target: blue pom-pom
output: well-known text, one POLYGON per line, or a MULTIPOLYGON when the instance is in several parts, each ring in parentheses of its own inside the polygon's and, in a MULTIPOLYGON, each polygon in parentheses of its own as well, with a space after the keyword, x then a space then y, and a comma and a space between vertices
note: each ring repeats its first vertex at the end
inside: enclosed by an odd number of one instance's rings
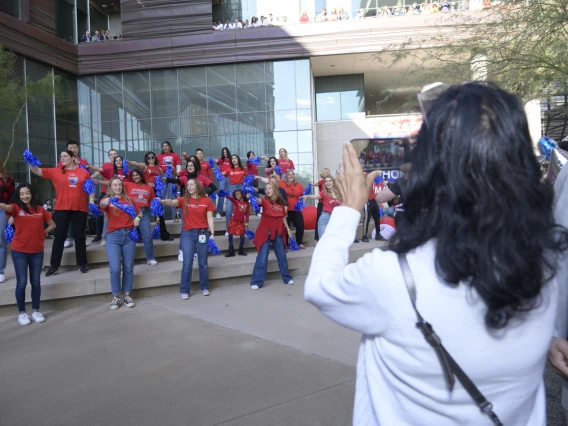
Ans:
POLYGON ((6 241, 9 243, 11 243, 13 239, 14 235, 14 230, 12 226, 8 224, 7 224, 4 231, 5 233, 6 241))
POLYGON ((216 193, 214 192, 210 194, 209 197, 212 201, 214 201, 218 198, 216 193))
POLYGON ((256 199, 256 197, 252 196, 250 199, 251 205, 254 211, 259 211, 260 209, 260 208, 256 199))
POLYGON ((159 239, 160 237, 160 227, 159 222, 157 222, 152 232, 152 238, 155 239, 159 239))
POLYGON ((171 194, 175 197, 177 197, 177 187, 176 185, 172 185, 171 190, 171 194))
POLYGON ((300 198, 296 204, 294 208, 294 210, 299 211, 303 210, 303 209, 305 206, 304 200, 300 198))
POLYGON ((383 218, 385 216, 384 211, 382 207, 383 206, 379 206, 379 214, 380 218, 383 218))
POLYGON ((99 217, 103 215, 99 208, 93 202, 89 202, 89 211, 92 217, 99 217))
POLYGON ((132 241, 137 242, 139 241, 139 235, 137 231, 136 227, 133 227, 131 231, 129 232, 129 236, 132 241))
POLYGON ((32 166, 39 166, 43 163, 33 155, 30 150, 25 150, 23 154, 25 162, 26 162, 32 166))
POLYGON ((255 179, 255 177, 254 175, 250 175, 245 177, 243 182, 244 182, 245 185, 250 186, 254 183, 255 179))
POLYGON ((242 185, 242 190, 245 195, 249 194, 253 196, 255 195, 255 191, 254 191, 253 187, 245 184, 242 185))
POLYGON ((96 191, 96 187, 92 179, 88 178, 89 179, 86 179, 83 185, 83 189, 85 193, 90 194, 94 194, 96 191))
POLYGON ((87 170, 87 166, 83 165, 85 164, 81 164, 77 167, 84 169, 85 170, 87 170))
POLYGON ((119 203, 117 197, 115 197, 110 199, 110 203, 111 203, 115 206, 120 209, 133 218, 136 216, 136 211, 134 207, 132 205, 119 203))
POLYGON ((293 237, 290 236, 289 241, 289 243, 288 248, 289 246, 289 251, 297 251, 301 249, 293 237))
POLYGON ((165 186, 161 176, 156 176, 154 179, 155 185, 155 189, 157 194, 161 194, 165 186))
POLYGON ((245 234, 248 239, 252 241, 254 239, 255 235, 255 233, 254 233, 248 229, 245 229, 245 234))
POLYGON ((165 172, 165 177, 168 178, 172 178, 173 176, 173 170, 172 166, 167 165, 165 172))
POLYGON ((214 241, 215 240, 209 239, 208 242, 209 251, 214 255, 218 255, 220 252, 219 248, 216 245, 214 241))
POLYGON ((551 154, 553 149, 558 147, 558 146, 557 142, 550 138, 545 136, 546 137, 541 137, 538 141, 538 145, 541 152, 545 157, 548 160, 550 160, 551 154))
POLYGON ((226 197, 230 195, 230 192, 223 190, 221 190, 218 192, 218 196, 221 197, 226 197))
POLYGON ((383 182, 383 174, 382 176, 381 174, 377 176, 374 180, 374 184, 378 185, 379 184, 383 182))
POLYGON ((122 170, 124 175, 127 176, 129 173, 129 169, 128 164, 126 160, 127 159, 123 159, 122 166, 122 170))
POLYGON ((161 203, 159 198, 154 198, 151 203, 150 208, 151 214, 154 216, 163 216, 164 212, 163 207, 161 203))
POLYGON ((303 194, 305 195, 309 195, 311 193, 312 185, 310 184, 308 184, 305 189, 303 194))
POLYGON ((210 157, 208 160, 209 166, 212 170, 215 166, 215 161, 214 159, 210 157))
POLYGON ((249 158, 248 157, 247 162, 257 165, 260 164, 261 160, 260 156, 258 156, 254 158, 249 158))
POLYGON ((281 169, 277 164, 275 167, 275 170, 278 175, 282 175, 283 174, 281 169))
POLYGON ((223 176, 221 173, 221 171, 217 168, 215 168, 214 171, 216 177, 218 181, 222 181, 224 177, 223 176))

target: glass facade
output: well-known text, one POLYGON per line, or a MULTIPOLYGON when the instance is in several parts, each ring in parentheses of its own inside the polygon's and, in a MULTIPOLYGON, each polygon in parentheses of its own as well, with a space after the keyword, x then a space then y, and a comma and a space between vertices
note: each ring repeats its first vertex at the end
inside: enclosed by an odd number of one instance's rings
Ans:
POLYGON ((282 146, 287 150, 303 182, 313 182, 313 151, 311 74, 309 60, 292 60, 286 61, 248 63, 120 73, 78 78, 78 110, 82 156, 92 163, 99 165, 107 160, 107 151, 113 147, 133 161, 141 161, 148 150, 159 152, 162 142, 168 140, 172 145, 175 152, 193 154, 197 148, 202 148, 206 156, 219 158, 223 146, 244 158, 251 149, 257 155, 274 156, 282 146))
POLYGON ((317 121, 328 121, 351 120, 365 117, 364 74, 355 74, 353 75, 329 76, 315 78, 316 108, 317 121))

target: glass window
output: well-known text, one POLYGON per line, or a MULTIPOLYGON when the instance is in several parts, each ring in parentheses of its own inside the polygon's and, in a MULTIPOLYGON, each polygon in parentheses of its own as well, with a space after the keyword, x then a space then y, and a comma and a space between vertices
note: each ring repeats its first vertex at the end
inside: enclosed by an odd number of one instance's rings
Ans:
MULTIPOLYGON (((48 80, 48 81, 53 79, 52 68, 48 66, 32 60, 26 59, 26 76, 32 81, 38 81, 44 79, 48 80)), ((52 96, 49 95, 38 97, 37 101, 28 103, 28 113, 35 114, 47 117, 53 117, 53 103, 52 96)))
POLYGON ((297 117, 296 110, 289 110, 287 111, 269 111, 267 114, 267 119, 268 131, 272 131, 276 132, 280 131, 297 130, 297 117))
POLYGON ((131 117, 135 119, 143 119, 151 117, 150 108, 150 94, 149 75, 148 71, 144 71, 140 72, 135 72, 123 73, 124 89, 124 107, 127 119, 131 117))
POLYGON ((152 118, 167 117, 175 117, 179 116, 178 102, 177 69, 169 69, 165 70, 150 70, 152 118))
MULTIPOLYGON (((181 153, 185 152, 189 156, 193 155, 197 148, 201 148, 204 152, 205 159, 209 154, 210 150, 209 149, 209 137, 205 136, 199 137, 190 137, 181 139, 181 153)), ((185 161, 182 155, 182 161, 185 165, 185 161)))
POLYGON ((295 60, 295 69, 296 83, 295 87, 296 93, 296 108, 300 109, 305 108, 311 108, 311 76, 310 65, 309 60, 295 60))
POLYGON ((179 117, 180 127, 179 131, 181 137, 190 136, 195 136, 208 135, 207 116, 185 116, 179 117))
POLYGON ((98 97, 98 108, 100 112, 101 121, 117 121, 124 119, 122 93, 122 74, 120 73, 114 74, 98 75, 96 78, 96 90, 98 97))
POLYGON ((56 118, 77 123, 79 122, 78 111, 78 94, 77 79, 73 76, 58 70, 54 70, 55 77, 60 81, 61 93, 56 93, 56 118))
POLYGON ((209 133, 211 135, 238 134, 236 114, 224 114, 222 115, 208 115, 209 133))
POLYGON ((273 155, 278 158, 278 155, 275 155, 279 149, 282 148, 286 149, 289 153, 293 153, 298 152, 297 135, 298 132, 294 131, 287 132, 280 132, 268 133, 273 138, 274 142, 274 149, 272 150, 272 154, 268 153, 269 155, 273 155))
POLYGON ((61 38, 71 43, 77 44, 76 36, 74 34, 74 28, 75 12, 74 1, 70 0, 55 0, 55 24, 56 36, 61 38))
POLYGON ((92 122, 98 122, 97 112, 92 107, 93 98, 95 95, 95 77, 82 77, 78 79, 78 100, 79 104, 78 109, 80 123, 90 126, 92 122))
POLYGON ((137 120, 134 119, 130 120, 125 120, 125 136, 126 140, 130 141, 142 139, 152 139, 152 134, 151 128, 152 124, 150 119, 143 120, 137 120))
POLYGON ((283 110, 296 108, 296 99, 295 94, 296 80, 296 75, 294 61, 282 61, 278 62, 266 62, 266 96, 267 110, 283 110))
POLYGON ((180 133, 180 124, 179 117, 173 117, 171 118, 161 118, 152 120, 152 134, 154 139, 159 138, 175 138, 179 137, 180 133))
POLYGON ((0 3, 0 11, 8 14, 18 19, 22 19, 22 0, 2 0, 0 3))
POLYGON ((242 112, 265 111, 266 105, 265 87, 264 62, 256 63, 238 64, 235 66, 236 72, 236 81, 237 111, 242 112))
POLYGON ((209 136, 209 143, 211 156, 216 159, 220 157, 222 148, 227 147, 231 153, 238 151, 239 147, 239 135, 233 134, 234 135, 229 135, 209 136))
POLYGON ((207 68, 207 85, 208 107, 208 114, 236 113, 235 72, 235 65, 221 65, 207 68))
POLYGON ((264 155, 266 151, 265 138, 265 133, 257 133, 255 134, 239 134, 240 147, 243 159, 248 151, 253 151, 257 156, 264 155))
POLYGON ((302 131, 298 132, 298 152, 303 153, 309 153, 313 156, 313 135, 311 130, 309 131, 302 131))
POLYGON ((333 76, 319 77, 315 79, 316 105, 316 111, 317 121, 349 120, 364 117, 364 84, 363 75, 353 75, 333 76))
POLYGON ((254 112, 252 113, 241 113, 237 114, 238 122, 238 133, 266 133, 266 112, 254 112))
POLYGON ((297 126, 298 130, 305 130, 312 129, 312 114, 311 109, 305 109, 301 110, 297 110, 297 126))
POLYGON ((364 81, 362 73, 357 75, 344 75, 340 76, 341 96, 341 120, 352 120, 358 118, 364 118, 365 114, 364 95, 364 81))
POLYGON ((195 67, 193 68, 184 68, 178 70, 179 87, 180 115, 184 116, 207 115, 206 71, 206 67, 195 67))

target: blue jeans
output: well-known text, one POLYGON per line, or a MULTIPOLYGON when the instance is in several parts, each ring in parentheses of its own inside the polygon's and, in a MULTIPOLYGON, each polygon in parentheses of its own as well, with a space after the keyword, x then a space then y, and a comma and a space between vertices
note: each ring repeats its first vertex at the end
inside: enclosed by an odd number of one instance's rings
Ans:
POLYGON ((318 230, 318 235, 320 240, 323 235, 328 224, 331 216, 331 214, 327 212, 322 212, 319 219, 317 224, 318 230))
MULTIPOLYGON (((161 198, 164 199, 168 199, 172 200, 177 198, 177 194, 175 197, 172 193, 171 190, 172 187, 176 187, 176 185, 172 183, 167 183, 164 189, 161 194, 161 198)), ((172 212, 172 218, 173 220, 176 216, 177 211, 176 207, 171 206, 173 207, 170 207, 172 212)))
POLYGON ((183 263, 181 275, 180 290, 180 294, 189 294, 191 284, 194 255, 197 252, 199 271, 200 290, 204 290, 209 288, 208 268, 208 246, 207 242, 209 238, 209 233, 208 229, 193 229, 189 231, 183 230, 180 236, 180 244, 183 255, 183 263), (206 238, 206 242, 201 244, 198 240, 200 235, 204 234, 206 238))
POLYGON ((149 208, 142 208, 143 216, 139 224, 139 228, 142 238, 144 245, 146 260, 148 261, 154 259, 153 243, 152 239, 151 222, 151 214, 149 208))
POLYGON ((109 263, 110 271, 111 290, 114 296, 119 296, 122 292, 130 293, 133 283, 133 277, 134 261, 136 245, 129 237, 130 228, 122 228, 107 234, 107 239, 106 250, 109 263), (121 277, 121 268, 122 270, 122 280, 121 277))
POLYGON ((103 223, 102 240, 106 241, 107 237, 108 224, 108 220, 105 213, 103 221, 103 223))
POLYGON ((0 213, 0 274, 4 274, 7 262, 7 256, 8 252, 7 243, 4 231, 8 221, 8 217, 3 210, 0 213))
MULTIPOLYGON (((228 229, 228 224, 233 212, 233 203, 229 200, 227 198, 226 203, 226 226, 228 229)), ((238 189, 242 189, 242 185, 240 184, 229 184, 228 186, 228 190, 231 194, 232 196, 233 191, 234 191, 238 189)))
MULTIPOLYGON (((219 180, 219 190, 223 190, 228 191, 229 185, 229 179, 228 177, 224 177, 220 182, 219 180)), ((217 213, 222 213, 224 205, 225 197, 218 196, 217 209, 217 213)), ((229 203, 228 200, 227 203, 229 203)))
POLYGON ((283 281, 287 284, 292 278, 289 273, 284 244, 282 237, 283 236, 277 235, 274 241, 268 240, 262 245, 258 253, 252 274, 250 285, 256 285, 260 288, 262 287, 266 278, 268 257, 271 242, 273 243, 274 251, 276 256, 283 281))
POLYGON ((16 288, 15 293, 18 309, 20 313, 25 312, 25 291, 27 284, 27 274, 29 268, 30 276, 30 281, 32 289, 31 293, 32 299, 32 310, 39 310, 40 298, 41 294, 40 279, 41 273, 43 266, 44 252, 30 254, 12 250, 11 255, 16 275, 16 288))

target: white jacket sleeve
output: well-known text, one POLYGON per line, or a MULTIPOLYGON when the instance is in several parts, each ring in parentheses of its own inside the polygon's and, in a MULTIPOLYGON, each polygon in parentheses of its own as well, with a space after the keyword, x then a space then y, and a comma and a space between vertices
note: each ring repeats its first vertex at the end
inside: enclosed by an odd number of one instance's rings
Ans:
POLYGON ((388 283, 381 282, 379 265, 386 255, 379 248, 365 255, 353 264, 349 264, 349 248, 354 241, 360 217, 360 213, 349 207, 338 207, 334 209, 327 227, 314 252, 309 273, 305 285, 305 300, 313 304, 327 317, 341 325, 367 335, 378 335, 385 331, 390 325, 392 318, 390 310, 393 305, 388 283))

